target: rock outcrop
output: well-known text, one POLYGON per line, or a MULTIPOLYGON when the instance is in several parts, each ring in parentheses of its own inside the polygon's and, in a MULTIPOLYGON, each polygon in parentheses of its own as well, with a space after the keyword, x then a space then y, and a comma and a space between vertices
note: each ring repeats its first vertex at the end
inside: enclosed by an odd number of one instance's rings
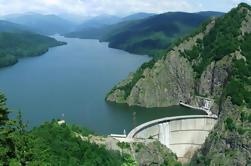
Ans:
POLYGON ((95 136, 91 135, 87 137, 85 137, 77 133, 77 137, 79 137, 84 141, 89 141, 92 143, 98 144, 99 145, 104 146, 109 150, 118 151, 123 155, 127 154, 131 156, 131 157, 138 163, 134 165, 145 166, 151 166, 170 165, 181 165, 177 160, 177 156, 169 149, 165 146, 160 143, 160 142, 153 140, 141 141, 128 143, 124 142, 119 142, 118 140, 108 136, 109 137, 95 136))
POLYGON ((173 48, 172 50, 168 52, 166 56, 156 62, 155 63, 152 68, 145 68, 140 79, 133 85, 128 96, 126 96, 126 92, 120 87, 124 87, 127 84, 131 84, 133 79, 133 75, 130 75, 127 80, 125 80, 116 85, 112 91, 107 97, 106 100, 111 102, 122 103, 126 103, 131 106, 134 105, 145 107, 167 107, 173 105, 177 105, 181 101, 188 103, 196 103, 195 98, 196 81, 195 77, 195 73, 193 69, 192 64, 191 62, 180 54, 184 52, 192 49, 197 43, 197 41, 203 39, 204 36, 210 32, 210 29, 214 27, 215 21, 214 19, 206 26, 204 31, 197 34, 192 37, 190 37, 186 40, 173 48))
POLYGON ((172 105, 176 105, 180 100, 194 106, 204 106, 203 102, 205 98, 214 101, 211 111, 219 116, 219 120, 215 128, 210 134, 201 150, 199 150, 193 158, 191 165, 227 165, 251 165, 251 112, 251 49, 250 45, 251 39, 251 8, 248 4, 241 3, 238 7, 233 9, 223 17, 211 20, 208 24, 201 28, 198 32, 183 40, 180 44, 176 44, 166 55, 149 67, 147 66, 138 71, 131 77, 114 88, 107 98, 108 101, 120 102, 145 107, 166 107, 172 105))
POLYGON ((208 166, 221 165, 227 166, 234 165, 245 166, 251 164, 251 130, 250 131, 251 125, 251 113, 250 115, 251 110, 246 108, 241 108, 233 105, 229 97, 222 105, 221 116, 220 114, 219 120, 213 131, 211 132, 204 145, 197 153, 192 160, 191 165, 197 165, 201 166, 208 165, 208 166), (250 119, 247 117, 250 116, 250 119))
POLYGON ((130 105, 136 105, 148 107, 164 107, 172 105, 177 105, 180 100, 185 101, 189 100, 193 96, 194 83, 194 79, 193 70, 191 66, 188 61, 184 58, 174 53, 176 52, 171 52, 169 56, 165 59, 160 60, 156 63, 152 69, 145 69, 143 75, 145 76, 139 80, 132 89, 130 94, 127 99, 127 103, 130 105))

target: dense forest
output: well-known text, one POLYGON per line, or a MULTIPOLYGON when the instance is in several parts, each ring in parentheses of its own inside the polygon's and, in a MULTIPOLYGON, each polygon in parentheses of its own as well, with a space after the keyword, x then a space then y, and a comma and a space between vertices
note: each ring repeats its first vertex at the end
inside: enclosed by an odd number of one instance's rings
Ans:
POLYGON ((6 100, 4 95, 0 93, 0 165, 46 165, 59 165, 64 166, 73 165, 94 166, 92 165, 115 166, 121 165, 130 166, 130 164, 135 162, 129 158, 131 157, 125 154, 121 155, 119 152, 108 150, 103 146, 98 145, 82 139, 76 136, 76 133, 86 136, 93 133, 86 129, 78 127, 79 126, 65 124, 59 125, 56 120, 44 124, 29 131, 26 129, 27 125, 22 121, 21 114, 17 112, 17 118, 13 119, 8 118, 9 111, 5 104, 6 100))
POLYGON ((50 47, 53 47, 65 44, 64 42, 59 42, 52 38, 45 36, 28 32, 0 32, 0 67, 3 67, 15 64, 18 60, 18 58, 36 56, 41 55, 46 52, 47 52, 50 47))
POLYGON ((71 37, 87 38, 98 39, 109 42, 109 47, 116 48, 139 54, 146 54, 154 57, 158 57, 164 54, 172 42, 188 34, 192 31, 203 22, 210 17, 223 15, 223 13, 215 12, 186 13, 182 12, 171 12, 152 16, 148 18, 136 20, 128 20, 112 25, 106 27, 96 28, 87 28, 79 31, 66 34, 66 36, 71 37))
POLYGON ((198 40, 196 46, 194 46, 192 50, 183 52, 182 56, 186 57, 189 61, 198 61, 198 63, 194 63, 193 67, 196 73, 197 78, 200 78, 201 74, 209 64, 213 61, 218 61, 231 54, 235 52, 240 52, 240 55, 243 55, 243 58, 238 59, 234 59, 228 84, 226 85, 225 94, 227 96, 231 96, 232 103, 240 106, 244 103, 247 107, 251 108, 251 92, 249 86, 251 82, 250 78, 251 74, 251 49, 250 45, 251 39, 251 34, 249 33, 244 34, 244 36, 240 41, 241 29, 242 21, 246 19, 246 17, 248 10, 251 10, 251 7, 245 4, 241 4, 236 8, 231 11, 225 16, 217 19, 214 28, 210 32, 203 40, 198 40), (239 12, 242 7, 246 8, 243 12, 239 12))

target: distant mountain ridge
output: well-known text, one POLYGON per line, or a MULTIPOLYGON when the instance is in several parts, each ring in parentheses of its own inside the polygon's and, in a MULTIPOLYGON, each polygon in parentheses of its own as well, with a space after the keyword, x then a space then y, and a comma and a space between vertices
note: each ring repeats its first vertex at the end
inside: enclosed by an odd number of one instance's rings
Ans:
POLYGON ((144 18, 142 19, 125 21, 112 25, 104 27, 98 28, 90 28, 84 29, 66 34, 65 36, 70 37, 84 38, 91 39, 98 39, 102 41, 110 42, 109 47, 116 48, 139 54, 147 54, 151 56, 158 56, 163 53, 168 46, 176 39, 185 35, 192 31, 202 23, 211 17, 222 15, 225 13, 207 11, 207 12, 192 13, 178 12, 170 12, 156 15, 154 14, 146 14, 146 13, 129 16, 127 18, 133 17, 134 18, 144 18))
POLYGON ((122 18, 121 21, 122 22, 123 21, 127 21, 136 20, 143 19, 156 15, 155 13, 149 13, 139 12, 141 13, 136 13, 122 18))
POLYGON ((28 31, 28 28, 20 25, 18 24, 12 23, 7 21, 1 20, 0 21, 0 32, 17 32, 24 31, 28 31))
POLYGON ((106 15, 102 15, 104 16, 99 16, 89 19, 85 21, 81 24, 77 26, 75 30, 78 30, 92 28, 97 28, 104 27, 110 25, 115 24, 119 22, 120 22, 121 18, 116 16, 106 15))
POLYGON ((210 12, 191 13, 181 12, 169 12, 167 13, 159 14, 135 23, 128 28, 123 29, 118 33, 114 33, 104 38, 104 41, 108 41, 110 47, 125 50, 133 53, 142 54, 147 54, 151 56, 158 56, 169 47, 171 43, 181 37, 182 37, 191 32, 196 28, 202 23, 211 17, 218 16, 220 13, 210 12))
POLYGON ((37 33, 44 34, 44 35, 63 34, 72 31, 76 25, 76 24, 60 17, 55 15, 45 15, 34 13, 28 13, 24 14, 20 14, 10 15, 3 17, 5 20, 11 22, 24 26, 37 33))
POLYGON ((24 57, 28 57, 41 55, 47 51, 51 47, 53 47, 65 44, 64 42, 60 42, 55 40, 55 39, 32 32, 30 29, 24 26, 6 21, 4 21, 0 20, 0 68, 8 66, 13 65, 18 62, 18 59, 24 57))

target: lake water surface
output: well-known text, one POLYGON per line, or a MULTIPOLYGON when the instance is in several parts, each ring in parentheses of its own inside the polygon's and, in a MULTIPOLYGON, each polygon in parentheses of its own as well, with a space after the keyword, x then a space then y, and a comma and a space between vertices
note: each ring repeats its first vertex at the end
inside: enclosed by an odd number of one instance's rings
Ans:
POLYGON ((100 43, 96 40, 71 39, 59 36, 55 36, 56 40, 64 41, 69 44, 63 46, 52 48, 48 52, 41 56, 32 58, 27 58, 20 60, 18 64, 0 70, 0 91, 4 92, 8 99, 8 106, 12 109, 21 111, 24 119, 31 127, 39 125, 54 118, 61 118, 63 113, 65 121, 89 128, 99 134, 122 133, 125 128, 128 133, 134 126, 150 120, 163 117, 190 114, 202 114, 201 112, 177 106, 173 107, 157 109, 145 109, 137 107, 129 107, 125 105, 118 105, 106 103, 104 99, 109 90, 119 81, 126 78, 130 72, 134 71, 143 63, 151 59, 146 56, 133 55, 123 51, 109 48, 107 43, 100 43), (133 114, 136 115, 133 119, 133 114))

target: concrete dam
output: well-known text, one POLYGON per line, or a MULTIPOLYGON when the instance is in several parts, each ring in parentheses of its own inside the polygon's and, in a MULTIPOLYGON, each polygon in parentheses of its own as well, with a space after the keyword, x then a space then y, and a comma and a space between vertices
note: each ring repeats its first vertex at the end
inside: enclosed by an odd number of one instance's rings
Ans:
POLYGON ((135 142, 151 140, 159 140, 162 144, 166 146, 174 152, 177 156, 179 160, 184 163, 190 160, 193 155, 195 151, 199 149, 205 141, 209 133, 214 127, 217 121, 217 116, 213 115, 191 115, 185 116, 169 117, 150 121, 139 126, 135 128, 127 135, 110 135, 122 142, 135 142))

